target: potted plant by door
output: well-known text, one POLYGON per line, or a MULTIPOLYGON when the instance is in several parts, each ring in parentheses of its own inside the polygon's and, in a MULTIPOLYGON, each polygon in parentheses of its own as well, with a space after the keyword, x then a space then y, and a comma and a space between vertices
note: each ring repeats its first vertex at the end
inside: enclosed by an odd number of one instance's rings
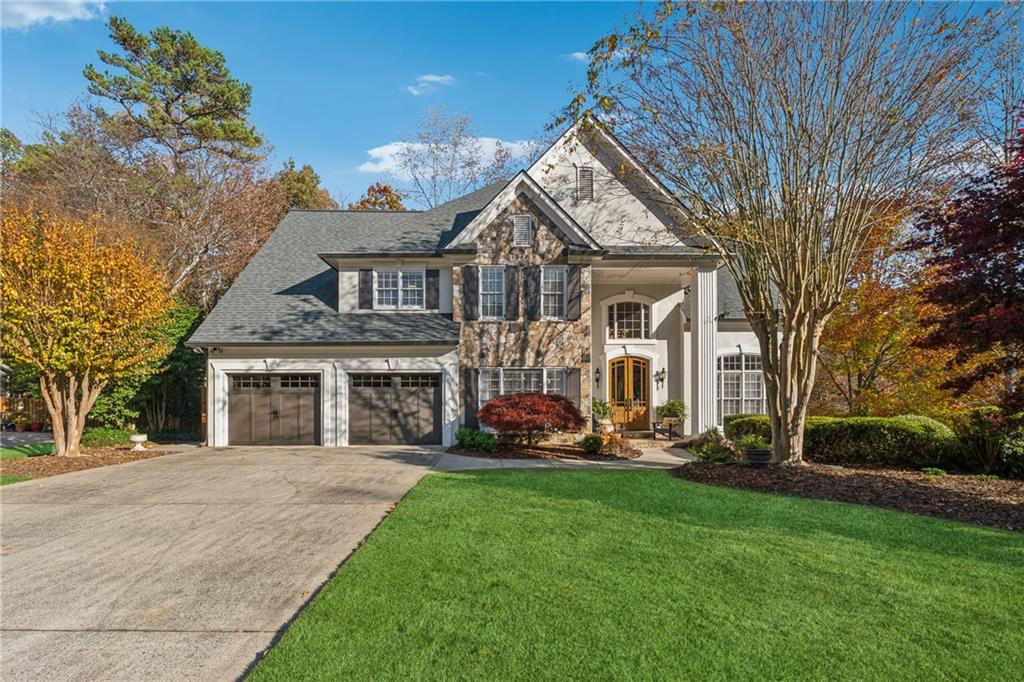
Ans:
POLYGON ((746 459, 753 467, 760 468, 766 467, 770 464, 772 453, 770 444, 763 436, 756 434, 746 434, 739 439, 738 445, 744 453, 746 459))
POLYGON ((614 425, 610 419, 610 408, 607 402, 596 398, 592 400, 592 416, 594 420, 596 429, 599 433, 608 434, 614 432, 614 425))

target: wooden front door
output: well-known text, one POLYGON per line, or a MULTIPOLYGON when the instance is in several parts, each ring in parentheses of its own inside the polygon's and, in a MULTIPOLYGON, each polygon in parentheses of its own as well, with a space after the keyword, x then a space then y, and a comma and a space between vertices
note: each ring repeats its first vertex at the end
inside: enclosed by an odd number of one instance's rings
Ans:
POLYGON ((627 430, 645 430, 650 428, 650 365, 647 359, 636 357, 620 357, 609 362, 609 405, 611 409, 611 419, 617 427, 627 430))

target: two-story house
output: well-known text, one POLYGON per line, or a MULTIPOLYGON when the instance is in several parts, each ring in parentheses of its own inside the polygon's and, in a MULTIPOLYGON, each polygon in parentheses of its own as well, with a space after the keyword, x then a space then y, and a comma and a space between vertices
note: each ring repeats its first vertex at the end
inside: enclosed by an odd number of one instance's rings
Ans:
POLYGON ((735 286, 713 252, 689 232, 676 198, 606 130, 576 123, 524 172, 432 209, 418 212, 290 211, 188 343, 208 356, 207 435, 210 445, 415 443, 450 444, 459 425, 475 426, 477 409, 496 394, 530 391, 566 394, 588 415, 593 397, 608 401, 615 422, 625 429, 649 430, 658 404, 682 398, 690 410, 686 433, 698 433, 731 413, 764 411, 764 391, 756 340, 745 320, 735 286))

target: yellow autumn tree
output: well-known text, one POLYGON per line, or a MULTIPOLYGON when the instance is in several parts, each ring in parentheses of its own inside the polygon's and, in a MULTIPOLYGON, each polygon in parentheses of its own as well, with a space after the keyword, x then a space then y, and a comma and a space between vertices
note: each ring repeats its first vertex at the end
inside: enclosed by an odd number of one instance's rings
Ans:
POLYGON ((171 305, 164 275, 131 241, 114 241, 105 236, 118 231, 36 210, 4 207, 0 238, 0 346, 5 357, 31 364, 39 370, 41 394, 52 419, 56 455, 77 457, 87 414, 108 381, 151 370, 169 350, 158 329, 171 305))

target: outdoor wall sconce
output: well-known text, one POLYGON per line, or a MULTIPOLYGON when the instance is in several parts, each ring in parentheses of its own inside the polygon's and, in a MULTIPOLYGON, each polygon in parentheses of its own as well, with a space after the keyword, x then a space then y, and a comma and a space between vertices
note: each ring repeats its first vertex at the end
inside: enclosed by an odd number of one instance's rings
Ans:
POLYGON ((601 371, 599 367, 598 367, 594 369, 594 380, 595 386, 599 386, 600 384, 601 371))
POLYGON ((659 388, 664 384, 667 372, 663 367, 654 373, 654 378, 659 388))

